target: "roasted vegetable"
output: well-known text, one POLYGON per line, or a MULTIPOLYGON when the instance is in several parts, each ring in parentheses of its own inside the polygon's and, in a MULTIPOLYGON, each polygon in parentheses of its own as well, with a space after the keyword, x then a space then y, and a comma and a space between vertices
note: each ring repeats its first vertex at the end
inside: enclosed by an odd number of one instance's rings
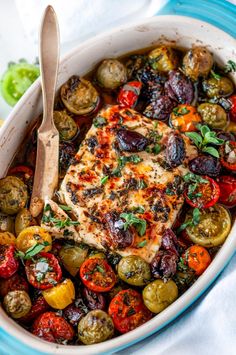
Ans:
POLYGON ((18 213, 15 220, 15 232, 17 236, 26 228, 37 224, 36 220, 33 218, 29 210, 25 208, 22 208, 18 213))
POLYGON ((1 213, 0 214, 0 231, 3 232, 8 232, 13 233, 15 232, 14 225, 14 218, 11 216, 1 213))
POLYGON ((19 266, 19 262, 15 255, 15 247, 12 245, 0 245, 0 277, 6 279, 10 277, 17 271, 19 266))
POLYGON ((118 274, 120 279, 131 285, 138 286, 142 286, 148 283, 151 278, 151 273, 150 269, 149 264, 140 257, 133 255, 129 255, 131 256, 124 257, 121 259, 118 265, 118 274))
POLYGON ((54 111, 53 116, 54 121, 55 125, 59 132, 60 138, 63 140, 67 141, 73 139, 76 134, 77 134, 78 128, 75 122, 72 117, 68 115, 66 111, 54 111))
POLYGON ((183 59, 183 70, 185 74, 193 80, 197 80, 200 77, 207 77, 207 76, 212 68, 213 64, 213 57, 212 55, 207 48, 203 47, 196 47, 191 49, 190 49, 185 55, 183 59))
POLYGON ((112 337, 114 330, 114 326, 111 317, 105 312, 101 310, 93 310, 88 313, 85 317, 81 319, 78 325, 78 337, 80 341, 84 344, 88 345, 102 342, 112 337))
POLYGON ((204 272, 211 262, 211 257, 207 250, 203 247, 198 245, 193 245, 187 249, 183 256, 183 259, 186 263, 190 269, 194 270, 195 274, 198 276, 202 274, 204 272))
POLYGON ((143 292, 143 297, 144 303, 149 310, 154 313, 159 313, 162 311, 177 299, 178 295, 178 289, 174 281, 170 280, 166 282, 162 280, 155 280, 147 285, 144 289, 143 292))
POLYGON ((223 129, 226 127, 227 123, 227 115, 225 111, 220 105, 211 103, 203 103, 199 105, 197 109, 202 118, 203 122, 210 126, 211 128, 216 129, 223 129))
POLYGON ((7 313, 13 318, 17 319, 22 317, 26 315, 30 310, 32 305, 31 302, 29 295, 25 291, 21 290, 14 290, 16 291, 11 291, 5 296, 3 301, 3 305, 7 313))
POLYGON ((177 54, 174 49, 168 46, 159 46, 151 51, 148 55, 148 59, 150 64, 153 69, 159 71, 163 72, 167 72, 176 69, 178 66, 178 58, 177 54))
POLYGON ((74 75, 63 85, 62 85, 60 93, 61 93, 61 98, 66 108, 71 112, 78 115, 83 115, 92 113, 97 107, 99 103, 99 95, 97 91, 91 83, 87 80, 74 75))
POLYGON ((9 232, 0 232, 0 245, 7 245, 11 244, 15 245, 16 241, 16 239, 14 235, 15 234, 13 234, 9 232))
POLYGON ((75 290, 73 282, 69 279, 65 279, 64 281, 49 289, 47 289, 42 292, 43 296, 46 301, 50 306, 51 307, 57 309, 63 309, 65 308, 74 301, 75 297, 75 290))
POLYGON ((74 245, 68 245, 70 244, 62 246, 62 247, 59 252, 59 255, 62 262, 65 268, 72 276, 76 275, 80 267, 85 260, 88 252, 88 250, 86 247, 82 247, 74 245))
POLYGON ((200 115, 197 111, 195 107, 190 105, 184 105, 184 104, 178 106, 174 108, 170 116, 170 125, 181 132, 188 132, 195 131, 197 130, 196 125, 202 122, 201 116, 200 115))
POLYGON ((16 214, 19 210, 25 206, 28 198, 27 187, 20 179, 15 176, 8 176, 0 180, 0 208, 2 212, 11 215, 16 214))
POLYGON ((220 191, 220 193, 219 202, 223 204, 228 207, 234 207, 236 204, 236 177, 232 176, 220 176, 218 180, 217 181, 219 185, 220 191))
POLYGON ((233 92, 234 90, 234 86, 232 81, 227 77, 223 77, 215 78, 214 77, 203 81, 203 89, 206 94, 208 98, 214 98, 230 96, 233 92))
MULTIPOLYGON (((46 252, 50 251, 52 246, 52 240, 51 236, 44 228, 37 226, 32 226, 26 228, 21 231, 17 237, 16 241, 16 245, 17 249, 25 253, 27 250, 37 244, 41 244, 45 242, 46 242, 47 245, 42 249, 46 252)), ((20 222, 17 225, 17 232, 20 228, 18 227, 21 227, 20 222)))
POLYGON ((106 89, 115 89, 127 82, 127 70, 125 66, 119 61, 115 59, 106 59, 102 61, 97 70, 96 76, 98 83, 100 86, 105 88, 106 89))

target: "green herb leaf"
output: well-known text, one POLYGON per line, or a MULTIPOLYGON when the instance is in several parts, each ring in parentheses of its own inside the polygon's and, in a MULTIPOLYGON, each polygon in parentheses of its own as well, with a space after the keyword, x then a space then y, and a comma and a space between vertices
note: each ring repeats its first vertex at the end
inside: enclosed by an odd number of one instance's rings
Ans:
POLYGON ((127 163, 132 163, 137 164, 143 160, 140 156, 136 155, 131 155, 129 156, 119 156, 118 161, 118 166, 113 170, 112 175, 115 176, 121 176, 121 171, 127 163))
POLYGON ((94 120, 93 123, 96 128, 99 128, 103 126, 107 125, 107 119, 101 116, 97 116, 94 120))
POLYGON ((178 107, 180 106, 176 107, 173 109, 173 112, 177 117, 182 116, 189 113, 190 111, 185 107, 178 107))
POLYGON ((220 80, 221 79, 221 75, 220 75, 216 73, 212 70, 210 72, 212 77, 217 80, 220 80))
POLYGON ((200 176, 190 172, 186 174, 183 177, 184 181, 188 183, 208 183, 208 180, 205 179, 200 176))
POLYGON ((140 236, 143 236, 145 234, 146 230, 146 220, 137 217, 132 213, 123 213, 119 216, 125 220, 124 227, 123 227, 125 231, 131 226, 134 226, 140 236))
POLYGON ((147 242, 148 241, 145 240, 141 241, 141 242, 137 244, 137 247, 141 248, 145 246, 147 243, 147 242))
POLYGON ((213 147, 204 147, 202 150, 202 152, 207 153, 217 158, 219 158, 219 152, 213 147))
POLYGON ((51 222, 55 225, 53 226, 60 228, 60 229, 74 225, 78 225, 81 224, 77 221, 73 221, 68 218, 64 220, 62 220, 55 218, 51 218, 50 221, 51 222))
POLYGON ((59 205, 60 208, 65 211, 70 211, 73 209, 71 207, 64 205, 59 205))
POLYGON ((101 183, 102 185, 106 183, 108 181, 109 177, 108 175, 105 176, 101 178, 101 183))
POLYGON ((201 135, 204 137, 209 131, 210 133, 210 128, 206 125, 202 125, 198 124, 197 127, 201 132, 201 135))
POLYGON ((133 213, 138 213, 142 214, 146 211, 145 210, 143 206, 136 206, 138 207, 133 207, 132 210, 133 213))
POLYGON ((225 73, 236 72, 236 63, 232 60, 228 60, 228 61, 224 69, 224 71, 225 73))
POLYGON ((161 145, 159 144, 155 144, 152 150, 155 155, 156 153, 156 155, 160 153, 161 149, 161 145))
POLYGON ((200 148, 202 144, 203 140, 201 136, 199 136, 201 135, 195 132, 186 132, 185 135, 190 138, 197 147, 200 148))
POLYGON ((50 244, 46 241, 42 242, 44 243, 38 243, 27 249, 25 253, 21 251, 17 251, 15 254, 16 256, 21 258, 23 260, 21 261, 26 260, 31 259, 31 258, 39 253, 43 250, 45 246, 49 246, 50 244))
POLYGON ((200 212, 199 208, 194 208, 193 213, 193 217, 192 222, 194 226, 198 225, 200 221, 200 212))
POLYGON ((102 266, 98 265, 96 267, 97 271, 103 274, 105 273, 105 271, 102 266))
POLYGON ((168 188, 166 188, 165 193, 170 196, 175 195, 175 193, 172 189, 168 188))

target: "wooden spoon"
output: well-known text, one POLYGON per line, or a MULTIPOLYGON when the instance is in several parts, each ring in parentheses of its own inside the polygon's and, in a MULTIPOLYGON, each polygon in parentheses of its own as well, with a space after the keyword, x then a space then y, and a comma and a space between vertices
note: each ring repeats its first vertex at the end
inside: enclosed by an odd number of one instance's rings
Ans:
POLYGON ((38 216, 43 209, 45 198, 51 198, 58 184, 59 147, 59 135, 53 120, 53 112, 59 57, 59 32, 57 18, 54 9, 50 6, 48 6, 45 11, 42 22, 40 34, 40 65, 42 86, 43 102, 43 118, 42 123, 38 130, 36 167, 35 172, 33 189, 30 206, 30 211, 33 217, 38 216))

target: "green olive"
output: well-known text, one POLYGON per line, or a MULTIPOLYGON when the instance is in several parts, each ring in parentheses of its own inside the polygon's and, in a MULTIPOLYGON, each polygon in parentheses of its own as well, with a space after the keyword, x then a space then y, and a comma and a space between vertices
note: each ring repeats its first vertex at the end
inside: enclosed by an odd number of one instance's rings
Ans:
POLYGON ((211 103, 203 103, 199 105, 197 109, 201 116, 204 123, 205 123, 214 129, 223 129, 226 127, 227 123, 227 116, 226 112, 220 105, 211 103))
POLYGON ((118 265, 118 274, 121 280, 122 280, 131 285, 138 286, 142 286, 146 284, 151 278, 151 273, 149 264, 143 259, 141 257, 133 255, 129 255, 131 256, 124 257, 121 259, 118 265))
POLYGON ((74 75, 64 84, 62 86, 60 92, 62 101, 67 109, 74 114, 83 115, 89 114, 93 112, 97 107, 99 100, 99 95, 97 91, 90 81, 87 80, 74 75))
POLYGON ((178 65, 178 58, 177 54, 174 49, 168 46, 160 46, 152 50, 148 55, 148 57, 151 67, 155 70, 163 72, 167 72, 171 70, 177 69, 178 65))
POLYGON ((200 77, 207 77, 213 65, 213 57, 212 55, 207 48, 203 47, 195 47, 188 51, 185 55, 183 59, 183 70, 185 74, 191 78, 191 79, 196 80, 200 77))
POLYGON ((106 59, 102 61, 97 70, 96 77, 99 85, 107 89, 115 89, 117 88, 126 82, 127 82, 127 70, 125 66, 119 61, 116 59, 106 59))
POLYGON ((7 313, 13 318, 17 319, 23 317, 28 314, 32 306, 30 297, 29 296, 25 291, 21 290, 14 290, 16 291, 12 291, 8 292, 3 301, 3 305, 7 313))
POLYGON ((105 312, 101 310, 94 310, 89 312, 86 316, 81 319, 78 325, 78 337, 81 342, 87 345, 98 343, 102 342, 112 337, 114 331, 114 327, 113 322, 110 316, 105 312))
MULTIPOLYGON (((230 215, 226 208, 219 204, 215 204, 215 205, 209 208, 201 210, 199 224, 195 225, 188 226, 186 229, 189 238, 196 244, 203 246, 207 248, 218 246, 223 244, 229 233, 231 228, 231 220, 230 215)), ((186 222, 192 219, 193 211, 192 209, 186 214, 186 222)))
POLYGON ((166 282, 163 281, 158 279, 150 283, 144 288, 143 293, 143 297, 144 303, 149 310, 154 313, 159 313, 162 311, 177 299, 178 295, 178 289, 174 281, 170 280, 166 282))
POLYGON ((25 206, 28 198, 27 187, 23 182, 23 181, 15 176, 8 176, 0 180, 0 208, 2 212, 11 215, 15 214, 21 209, 25 206))
POLYGON ((74 277, 77 273, 80 267, 86 258, 88 253, 88 249, 87 248, 74 245, 64 245, 60 250, 59 255, 66 270, 71 273, 74 277))
POLYGON ((0 214, 0 231, 3 232, 7 232, 14 233, 14 218, 11 216, 1 213, 0 214))
POLYGON ((30 226, 37 225, 37 223, 33 217, 32 216, 29 210, 25 208, 22 208, 18 213, 15 220, 15 232, 17 236, 18 236, 21 231, 26 228, 30 226))
POLYGON ((66 111, 54 111, 53 116, 55 125, 59 132, 60 138, 63 140, 71 140, 77 133, 78 129, 76 124, 72 117, 67 114, 66 111))
POLYGON ((224 97, 229 96, 233 93, 234 89, 234 86, 232 81, 227 77, 220 77, 219 79, 213 78, 208 79, 203 81, 203 89, 208 97, 210 98, 219 97, 224 97))

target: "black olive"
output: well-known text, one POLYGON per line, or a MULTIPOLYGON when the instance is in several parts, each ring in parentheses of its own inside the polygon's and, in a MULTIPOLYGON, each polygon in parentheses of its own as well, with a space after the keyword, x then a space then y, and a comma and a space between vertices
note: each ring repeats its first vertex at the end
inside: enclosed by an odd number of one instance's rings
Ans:
POLYGON ((178 166, 182 163, 185 158, 186 154, 185 149, 185 144, 183 139, 181 135, 177 133, 171 133, 169 136, 166 147, 166 159, 168 164, 173 168, 177 167, 178 166))
POLYGON ((217 133, 217 137, 220 139, 221 139, 225 141, 235 141, 235 137, 233 133, 231 132, 229 132, 221 131, 217 133))
POLYGON ((78 307, 74 304, 70 304, 70 305, 66 307, 63 311, 63 314, 69 323, 73 326, 77 326, 81 318, 85 316, 85 314, 86 314, 82 308, 78 307))
POLYGON ((189 104, 192 102, 194 94, 193 85, 191 81, 185 75, 178 71, 171 71, 169 77, 168 81, 165 84, 165 90, 167 95, 172 99, 182 104, 189 104))
POLYGON ((156 100, 151 101, 151 103, 147 106, 143 112, 143 113, 146 117, 154 119, 163 120, 167 119, 175 106, 176 106, 176 102, 175 102, 170 98, 166 95, 161 95, 163 96, 159 96, 156 100))
POLYGON ((134 152, 139 152, 145 150, 148 144, 148 140, 146 137, 139 133, 135 131, 124 129, 122 128, 117 131, 116 136, 119 148, 121 151, 134 152))
POLYGON ((100 293, 95 292, 85 287, 82 292, 82 295, 84 299, 87 306, 92 310, 99 309, 104 310, 106 306, 105 296, 100 293))
POLYGON ((194 173, 201 175, 207 175, 211 177, 215 177, 219 175, 221 170, 221 165, 218 159, 215 158, 210 156, 198 156, 190 161, 189 164, 189 169, 194 173))
POLYGON ((124 223, 117 212, 113 211, 105 214, 105 219, 107 227, 109 231, 111 241, 110 241, 113 247, 119 249, 123 249, 131 245, 133 241, 133 237, 132 234, 129 229, 125 230, 124 229, 124 223))

